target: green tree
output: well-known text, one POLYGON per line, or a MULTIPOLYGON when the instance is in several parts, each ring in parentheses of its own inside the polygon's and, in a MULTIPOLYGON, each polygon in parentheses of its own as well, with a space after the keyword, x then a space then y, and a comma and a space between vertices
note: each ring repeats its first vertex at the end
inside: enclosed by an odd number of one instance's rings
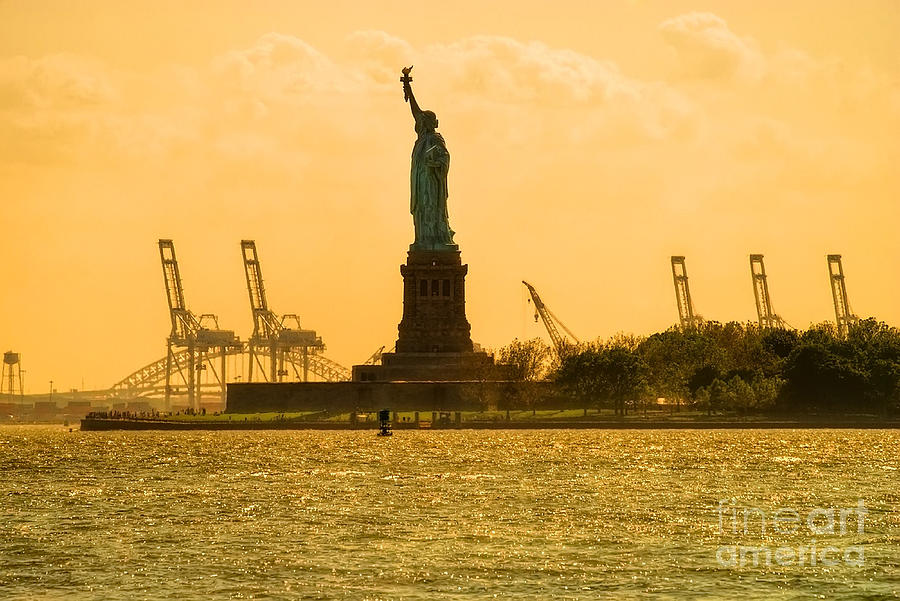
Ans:
POLYGON ((501 348, 498 352, 499 363, 511 366, 516 379, 528 381, 535 381, 544 379, 548 372, 550 364, 551 348, 539 337, 524 341, 515 339, 509 344, 501 348))
POLYGON ((860 409, 858 404, 866 394, 867 375, 857 369, 853 362, 838 354, 834 350, 818 343, 805 343, 797 347, 788 360, 784 369, 785 383, 780 407, 795 411, 819 410, 824 411, 851 411, 860 409))
POLYGON ((851 326, 846 336, 840 335, 833 323, 817 324, 802 332, 776 328, 764 329, 755 324, 705 322, 693 328, 674 328, 643 338, 620 334, 605 342, 600 341, 579 347, 563 361, 556 373, 557 381, 585 406, 612 407, 618 413, 625 413, 630 401, 658 396, 694 403, 710 411, 763 412, 778 410, 801 412, 860 412, 890 414, 900 409, 900 330, 873 319, 865 319, 851 326))
POLYGON ((773 328, 762 333, 761 340, 764 350, 768 353, 782 360, 788 357, 799 342, 800 338, 796 331, 783 328, 773 328))
POLYGON ((626 415, 629 402, 634 403, 641 398, 647 396, 649 390, 647 379, 649 369, 643 359, 637 352, 622 346, 597 345, 565 358, 562 362, 557 379, 573 396, 581 401, 584 407, 612 407, 616 415, 626 415))

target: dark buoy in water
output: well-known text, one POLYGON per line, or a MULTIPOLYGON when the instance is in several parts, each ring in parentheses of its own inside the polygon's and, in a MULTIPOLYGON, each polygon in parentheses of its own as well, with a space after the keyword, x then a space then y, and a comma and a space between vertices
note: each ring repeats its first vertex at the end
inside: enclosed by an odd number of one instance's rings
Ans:
POLYGON ((379 416, 380 428, 377 436, 392 436, 391 423, 391 413, 389 409, 384 409, 379 411, 379 416))

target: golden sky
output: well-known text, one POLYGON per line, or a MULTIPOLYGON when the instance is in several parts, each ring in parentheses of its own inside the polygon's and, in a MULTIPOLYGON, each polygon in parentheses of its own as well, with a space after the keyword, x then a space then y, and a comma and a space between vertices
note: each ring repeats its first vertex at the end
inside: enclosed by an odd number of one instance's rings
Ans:
POLYGON ((400 266, 412 237, 408 184, 409 158, 415 134, 398 80, 401 65, 414 64, 414 88, 422 107, 436 112, 451 155, 450 219, 469 269, 467 299, 473 339, 488 347, 544 333, 531 319, 521 279, 532 281, 555 313, 585 340, 622 331, 644 334, 667 328, 677 318, 668 259, 671 254, 686 254, 695 306, 704 317, 721 321, 756 319, 747 254, 764 253, 775 310, 796 327, 833 318, 824 254, 842 252, 851 302, 856 313, 900 324, 900 168, 900 3, 895 0, 625 1, 488 2, 100 1, 80 3, 0 0, 0 179, 3 292, 0 298, 0 346, 22 352, 28 392, 78 387, 103 388, 162 355, 169 326, 156 240, 174 238, 189 306, 196 314, 211 312, 245 339, 252 328, 238 241, 253 237, 258 245, 271 306, 280 313, 295 313, 325 338, 329 357, 347 365, 364 361, 379 345, 392 346, 401 309, 400 266))

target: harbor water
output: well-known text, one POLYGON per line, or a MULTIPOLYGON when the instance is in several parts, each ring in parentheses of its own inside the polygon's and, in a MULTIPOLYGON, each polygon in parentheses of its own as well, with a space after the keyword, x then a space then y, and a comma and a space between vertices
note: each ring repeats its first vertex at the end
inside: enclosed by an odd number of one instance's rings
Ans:
POLYGON ((59 426, 0 426, 0 599, 469 599, 738 598, 742 599, 891 598, 900 594, 900 437, 897 430, 459 431, 397 431, 393 437, 378 437, 371 431, 123 432, 71 432, 59 426))

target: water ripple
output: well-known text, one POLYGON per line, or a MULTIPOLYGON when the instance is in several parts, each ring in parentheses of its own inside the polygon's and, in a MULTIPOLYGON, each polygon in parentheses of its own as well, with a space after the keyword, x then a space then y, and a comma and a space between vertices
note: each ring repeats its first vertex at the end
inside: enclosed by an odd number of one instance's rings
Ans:
POLYGON ((890 597, 900 592, 900 528, 896 472, 900 466, 900 435, 892 431, 404 431, 385 441, 367 432, 74 432, 52 427, 0 427, 0 598, 67 599, 458 599, 488 596, 510 599, 700 598, 890 597), (854 507, 861 498, 869 511, 863 533, 812 537, 808 529, 785 535, 765 529, 752 511, 747 530, 720 510, 723 500, 736 508, 736 521, 744 508, 757 508, 769 515, 784 507, 804 514, 815 507, 854 507), (717 562, 717 549, 724 545, 803 546, 814 538, 817 544, 865 547, 865 565, 726 567, 717 562))

